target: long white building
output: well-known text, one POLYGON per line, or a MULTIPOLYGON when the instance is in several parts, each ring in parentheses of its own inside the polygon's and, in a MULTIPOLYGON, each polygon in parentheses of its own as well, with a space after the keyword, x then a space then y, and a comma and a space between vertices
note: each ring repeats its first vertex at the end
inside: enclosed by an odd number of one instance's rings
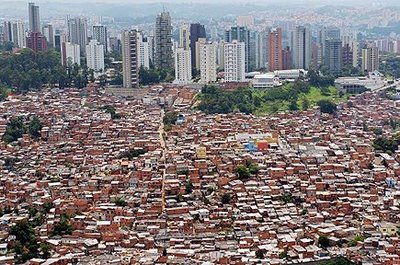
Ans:
POLYGON ((205 84, 211 83, 216 81, 217 79, 217 47, 215 43, 205 43, 200 46, 200 70, 201 82, 205 84))
POLYGON ((186 84, 190 83, 192 79, 191 58, 191 54, 190 50, 186 50, 183 48, 177 48, 176 52, 175 53, 175 79, 174 83, 179 84, 186 84))
POLYGON ((241 42, 234 41, 229 43, 225 43, 224 48, 225 82, 245 82, 245 43, 241 42))
POLYGON ((88 68, 93 70, 96 72, 100 72, 104 71, 104 48, 103 44, 101 44, 96 40, 91 40, 87 46, 86 47, 86 52, 87 64, 88 68))

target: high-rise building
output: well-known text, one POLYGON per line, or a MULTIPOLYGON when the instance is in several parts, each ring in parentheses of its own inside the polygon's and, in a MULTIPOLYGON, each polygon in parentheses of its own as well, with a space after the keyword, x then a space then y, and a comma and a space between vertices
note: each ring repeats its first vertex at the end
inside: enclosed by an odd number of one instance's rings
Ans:
POLYGON ((4 25, 1 25, 0 23, 0 42, 2 45, 5 41, 5 38, 4 25))
POLYGON ((358 41, 353 37, 351 36, 343 36, 343 54, 344 62, 343 60, 344 65, 351 65, 354 67, 358 67, 359 65, 360 50, 358 41))
POLYGON ((39 10, 39 6, 35 5, 34 3, 30 3, 28 4, 29 20, 29 31, 32 32, 40 32, 40 21, 39 10))
POLYGON ((278 29, 273 29, 269 34, 269 50, 268 54, 269 60, 268 67, 269 65, 269 71, 283 70, 282 51, 282 29, 280 28, 276 28, 278 29))
POLYGON ((55 41, 54 32, 53 26, 50 24, 48 24, 44 26, 42 30, 43 34, 46 38, 50 47, 55 47, 54 45, 55 41))
POLYGON ((220 69, 224 69, 225 65, 225 60, 224 47, 225 43, 224 41, 220 41, 217 45, 217 67, 220 69))
POLYGON ((122 52, 122 44, 120 39, 116 37, 110 37, 109 40, 109 45, 110 43, 109 47, 111 52, 120 53, 122 52))
POLYGON ((46 52, 47 50, 47 41, 45 37, 43 36, 41 32, 30 32, 28 37, 27 38, 27 47, 31 49, 35 52, 46 52))
POLYGON ((123 84, 125 88, 131 88, 138 87, 139 83, 138 55, 138 33, 135 29, 130 31, 125 31, 122 35, 122 49, 123 71, 123 84))
POLYGON ((186 50, 190 50, 190 26, 187 24, 183 24, 180 28, 180 33, 179 46, 180 48, 184 48, 186 50))
POLYGON ((139 47, 138 54, 138 68, 143 67, 148 69, 149 67, 150 69, 150 52, 148 39, 144 37, 142 33, 138 33, 138 49, 139 47))
POLYGON ((251 70, 250 67, 251 64, 250 59, 251 48, 250 39, 250 31, 245 27, 241 27, 235 26, 237 27, 231 27, 231 29, 226 31, 225 34, 225 41, 227 42, 231 42, 234 40, 244 43, 245 47, 245 71, 248 72, 251 70))
POLYGON ((378 47, 374 46, 375 45, 368 44, 367 46, 362 49, 362 66, 361 68, 364 73, 367 73, 372 72, 379 69, 379 52, 378 47))
POLYGON ((15 46, 20 48, 24 48, 27 46, 26 41, 27 41, 26 36, 25 24, 22 22, 11 22, 7 21, 3 23, 4 41, 11 42, 13 42, 15 46))
POLYGON ((235 40, 229 43, 225 43, 224 48, 225 82, 245 82, 245 48, 246 44, 235 40))
POLYGON ((195 68, 199 70, 200 68, 200 53, 202 45, 206 44, 207 41, 206 38, 199 38, 197 42, 196 41, 195 51, 196 63, 195 68))
POLYGON ((175 79, 174 83, 179 84, 187 84, 191 82, 192 76, 191 59, 191 55, 190 50, 185 50, 185 49, 181 47, 176 50, 175 55, 175 79))
POLYGON ((201 83, 206 84, 214 82, 217 80, 217 57, 216 59, 217 52, 217 47, 215 43, 205 43, 200 46, 200 69, 201 83))
POLYGON ((309 69, 311 62, 311 35, 309 29, 302 26, 298 26, 292 33, 292 61, 294 68, 301 69, 309 69))
POLYGON ((256 32, 255 39, 256 37, 255 44, 255 67, 258 69, 263 68, 267 68, 269 59, 268 52, 269 54, 269 39, 268 41, 269 35, 269 29, 260 32, 256 32))
POLYGON ((61 47, 61 53, 62 65, 65 66, 71 66, 75 64, 80 65, 81 61, 80 52, 80 48, 78 44, 73 44, 69 42, 62 42, 61 47))
POLYGON ((96 72, 100 72, 104 71, 104 48, 103 44, 101 44, 96 40, 91 40, 87 46, 86 47, 86 53, 87 65, 88 69, 92 69, 96 72))
POLYGON ((292 60, 291 62, 292 56, 291 51, 289 47, 287 46, 282 52, 282 66, 283 70, 286 70, 291 69, 292 65, 292 60))
POLYGON ((336 73, 340 72, 343 66, 342 61, 343 57, 342 52, 342 43, 341 39, 326 39, 324 47, 325 45, 324 51, 325 49, 324 60, 324 65, 330 70, 328 71, 336 73))
POLYGON ((329 40, 340 40, 341 38, 341 33, 339 28, 332 27, 328 27, 328 28, 324 27, 318 31, 317 41, 315 49, 315 51, 313 51, 314 56, 313 57, 315 66, 319 67, 322 65, 327 63, 327 61, 325 57, 327 53, 326 48, 326 41, 329 40))
POLYGON ((163 69, 173 68, 174 63, 172 45, 172 31, 171 18, 169 12, 163 12, 157 16, 156 23, 155 32, 155 36, 156 40, 155 41, 156 45, 155 52, 155 63, 156 67, 163 69))
POLYGON ((104 53, 106 53, 108 52, 107 29, 105 26, 101 25, 94 25, 92 35, 93 39, 97 40, 97 42, 103 45, 104 49, 104 53))
POLYGON ((190 25, 190 42, 191 58, 191 62, 192 68, 197 68, 196 65, 200 65, 198 61, 199 61, 199 57, 197 57, 196 52, 196 43, 197 43, 199 39, 206 39, 206 33, 204 25, 202 25, 198 23, 195 23, 190 25))
POLYGON ((72 44, 77 44, 80 46, 81 52, 83 55, 85 53, 85 49, 88 42, 87 22, 86 18, 76 17, 77 18, 72 18, 68 19, 68 28, 69 42, 74 43, 72 44))

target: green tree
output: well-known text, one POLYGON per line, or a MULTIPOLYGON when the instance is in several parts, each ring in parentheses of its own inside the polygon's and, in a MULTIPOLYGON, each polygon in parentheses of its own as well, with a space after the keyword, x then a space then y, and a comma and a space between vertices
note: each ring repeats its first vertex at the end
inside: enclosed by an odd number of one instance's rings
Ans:
POLYGON ((318 245, 322 248, 327 249, 325 248, 329 247, 329 243, 330 245, 328 237, 324 235, 320 235, 322 236, 319 236, 318 241, 318 245))
POLYGON ((124 207, 128 205, 127 203, 123 198, 119 197, 117 198, 116 198, 114 202, 117 206, 124 207))
POLYGON ((291 100, 289 106, 289 110, 294 111, 295 111, 299 110, 298 105, 296 100, 291 100))
POLYGON ((193 188, 194 188, 192 183, 189 179, 188 183, 187 181, 185 185, 185 190, 187 194, 189 194, 193 192, 193 188))
POLYGON ((239 179, 244 180, 250 178, 250 173, 249 169, 245 166, 243 165, 239 165, 236 169, 235 171, 237 174, 239 178, 239 179))
POLYGON ((38 138, 41 136, 41 131, 43 126, 41 122, 37 116, 34 116, 30 122, 28 127, 28 131, 29 133, 32 137, 37 139, 38 138))
POLYGON ((38 244, 36 236, 33 227, 25 220, 18 222, 13 226, 12 226, 10 230, 10 234, 15 236, 15 242, 12 250, 17 254, 17 262, 23 263, 32 258, 38 257, 39 244, 38 244))
POLYGON ((221 199, 221 203, 224 204, 229 204, 231 200, 231 196, 229 194, 225 193, 222 197, 221 199))
POLYGON ((40 250, 42 253, 42 257, 43 259, 47 259, 51 257, 51 246, 49 244, 45 243, 41 243, 40 246, 40 250))
POLYGON ((256 250, 255 254, 257 259, 264 259, 265 255, 265 252, 267 252, 263 249, 259 249, 257 250, 256 250))
POLYGON ((20 138, 26 133, 26 128, 24 124, 24 118, 22 117, 18 117, 16 118, 12 118, 7 125, 5 134, 3 136, 3 141, 8 144, 18 140, 20 138))
POLYGON ((336 113, 337 109, 337 105, 331 101, 327 100, 321 100, 317 103, 320 108, 321 112, 324 113, 332 114, 336 113))
POLYGON ((301 102, 302 106, 302 110, 306 110, 309 109, 310 105, 310 103, 308 99, 307 98, 303 98, 301 102))
POLYGON ((59 222, 55 224, 53 232, 53 235, 57 235, 61 236, 66 235, 71 235, 73 231, 73 228, 70 222, 70 219, 68 215, 64 214, 62 214, 59 222))
POLYGON ((178 116, 178 112, 172 111, 171 112, 167 112, 164 116, 163 118, 163 122, 165 126, 170 126, 176 123, 178 116))

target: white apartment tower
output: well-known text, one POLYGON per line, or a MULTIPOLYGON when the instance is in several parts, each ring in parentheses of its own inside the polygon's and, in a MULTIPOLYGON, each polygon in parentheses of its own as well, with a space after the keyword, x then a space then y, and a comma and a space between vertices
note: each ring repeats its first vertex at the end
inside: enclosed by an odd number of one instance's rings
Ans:
POLYGON ((190 25, 186 24, 183 24, 180 28, 180 38, 179 47, 183 48, 186 50, 190 50, 190 25))
POLYGON ((75 64, 80 65, 80 48, 78 44, 74 44, 69 42, 63 42, 61 46, 62 65, 67 66, 71 66, 75 64))
POLYGON ((211 83, 216 81, 217 79, 217 48, 216 44, 212 43, 207 43, 200 46, 200 70, 201 82, 205 84, 211 83))
POLYGON ((138 87, 139 83, 138 55, 138 33, 136 30, 134 30, 123 32, 122 37, 122 49, 123 71, 123 84, 125 88, 131 88, 138 87))
POLYGON ((91 40, 87 46, 86 47, 86 52, 87 64, 88 68, 93 70, 98 73, 103 71, 104 69, 104 48, 103 44, 101 44, 96 40, 91 40))
POLYGON ((150 46, 147 38, 144 38, 142 34, 140 33, 138 33, 138 68, 143 67, 148 69, 149 67, 150 69, 150 46))
POLYGON ((224 48, 225 82, 241 82, 245 81, 245 43, 234 40, 229 43, 225 43, 224 48))
POLYGON ((188 50, 183 49, 185 48, 177 48, 176 52, 175 53, 175 79, 174 83, 179 84, 186 84, 190 83, 192 78, 191 59, 191 54, 190 49, 188 50))

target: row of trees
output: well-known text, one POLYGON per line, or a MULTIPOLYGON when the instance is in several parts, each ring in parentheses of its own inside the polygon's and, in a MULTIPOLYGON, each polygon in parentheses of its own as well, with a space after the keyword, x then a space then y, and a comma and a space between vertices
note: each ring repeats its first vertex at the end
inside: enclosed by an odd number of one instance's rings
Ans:
POLYGON ((60 53, 50 49, 48 52, 41 52, 35 53, 29 49, 24 49, 18 54, 3 53, 0 57, 0 83, 5 86, 15 88, 16 92, 26 92, 32 90, 39 90, 43 85, 47 84, 51 86, 58 84, 60 88, 74 86, 80 88, 82 88, 86 86, 89 80, 94 81, 94 72, 85 66, 80 66, 76 64, 65 67, 61 65, 60 53))
POLYGON ((175 76, 174 69, 161 69, 153 67, 153 66, 149 68, 144 68, 143 66, 139 69, 140 83, 140 84, 145 86, 150 85, 156 84, 164 82, 171 82, 174 80, 175 76))

